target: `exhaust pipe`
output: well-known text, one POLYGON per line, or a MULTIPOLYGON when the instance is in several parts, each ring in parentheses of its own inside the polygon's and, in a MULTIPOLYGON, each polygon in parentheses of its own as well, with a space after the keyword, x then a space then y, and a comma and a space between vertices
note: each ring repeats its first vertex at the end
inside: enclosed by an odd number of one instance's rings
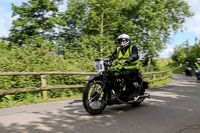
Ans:
POLYGON ((144 95, 140 95, 136 97, 134 101, 137 102, 143 102, 145 98, 149 98, 150 100, 150 94, 148 93, 144 93, 144 95))
POLYGON ((145 98, 149 98, 150 100, 150 94, 148 93, 144 93, 144 95, 140 95, 136 97, 133 101, 125 102, 116 96, 115 92, 114 91, 113 89, 111 92, 111 94, 113 94, 117 101, 118 100, 120 103, 125 104, 125 103, 128 104, 135 102, 143 102, 145 98))

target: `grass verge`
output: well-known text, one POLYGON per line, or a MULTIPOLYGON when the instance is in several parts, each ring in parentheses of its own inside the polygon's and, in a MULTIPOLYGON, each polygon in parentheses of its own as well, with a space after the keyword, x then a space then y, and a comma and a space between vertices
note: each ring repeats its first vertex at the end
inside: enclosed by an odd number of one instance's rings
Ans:
POLYGON ((46 102, 50 102, 59 101, 72 99, 81 98, 82 96, 81 92, 80 94, 77 94, 72 96, 66 97, 50 98, 35 97, 23 100, 24 101, 14 101, 0 102, 0 108, 7 108, 16 106, 25 105, 40 103, 46 102))
POLYGON ((172 78, 167 78, 169 79, 153 82, 155 83, 150 83, 149 88, 157 87, 160 86, 165 85, 171 82, 172 80, 172 78))

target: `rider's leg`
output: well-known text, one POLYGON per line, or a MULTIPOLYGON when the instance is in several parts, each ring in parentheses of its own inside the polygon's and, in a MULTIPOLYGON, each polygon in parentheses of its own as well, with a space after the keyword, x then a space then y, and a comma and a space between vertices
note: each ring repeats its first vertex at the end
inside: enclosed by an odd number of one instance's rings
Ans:
POLYGON ((198 80, 200 80, 200 77, 198 72, 195 72, 197 79, 198 80))
POLYGON ((126 90, 130 93, 132 94, 136 92, 136 90, 134 84, 133 84, 137 77, 136 75, 138 74, 136 70, 134 69, 124 69, 120 72, 122 72, 122 76, 124 79, 126 83, 126 90))

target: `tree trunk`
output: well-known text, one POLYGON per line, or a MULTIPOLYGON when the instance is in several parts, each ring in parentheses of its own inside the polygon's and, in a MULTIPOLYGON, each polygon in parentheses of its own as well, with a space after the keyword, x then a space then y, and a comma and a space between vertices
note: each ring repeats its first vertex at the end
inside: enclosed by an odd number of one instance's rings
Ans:
MULTIPOLYGON (((104 19, 103 21, 104 17, 104 13, 102 11, 101 18, 101 29, 100 33, 102 37, 103 36, 103 32, 104 28, 103 30, 104 19)), ((103 54, 103 42, 101 42, 100 45, 100 52, 102 56, 103 54)))
POLYGON ((148 61, 147 68, 147 72, 151 71, 150 70, 151 62, 152 56, 150 52, 148 55, 148 61))

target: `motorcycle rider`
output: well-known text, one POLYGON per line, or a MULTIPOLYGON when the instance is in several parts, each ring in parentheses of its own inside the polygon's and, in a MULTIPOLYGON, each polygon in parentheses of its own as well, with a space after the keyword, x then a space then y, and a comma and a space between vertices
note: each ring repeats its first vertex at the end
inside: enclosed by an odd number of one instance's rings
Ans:
POLYGON ((194 68, 197 79, 198 80, 200 80, 200 58, 196 58, 196 63, 195 61, 194 65, 195 63, 194 68))
POLYGON ((187 61, 186 60, 184 68, 185 70, 185 74, 186 76, 190 76, 191 77, 192 76, 191 69, 192 71, 190 64, 190 63, 191 62, 187 61))
POLYGON ((128 93, 130 100, 133 96, 133 91, 134 93, 138 90, 134 89, 135 88, 133 83, 136 81, 140 84, 141 83, 141 79, 138 75, 138 58, 139 60, 138 50, 136 46, 132 45, 131 44, 131 39, 129 35, 125 34, 122 34, 118 36, 117 40, 120 45, 112 54, 113 55, 108 56, 107 59, 109 58, 112 61, 116 60, 120 62, 123 62, 124 64, 123 66, 119 64, 117 65, 117 69, 119 70, 122 77, 125 80, 127 88, 126 89, 126 93, 128 93))

